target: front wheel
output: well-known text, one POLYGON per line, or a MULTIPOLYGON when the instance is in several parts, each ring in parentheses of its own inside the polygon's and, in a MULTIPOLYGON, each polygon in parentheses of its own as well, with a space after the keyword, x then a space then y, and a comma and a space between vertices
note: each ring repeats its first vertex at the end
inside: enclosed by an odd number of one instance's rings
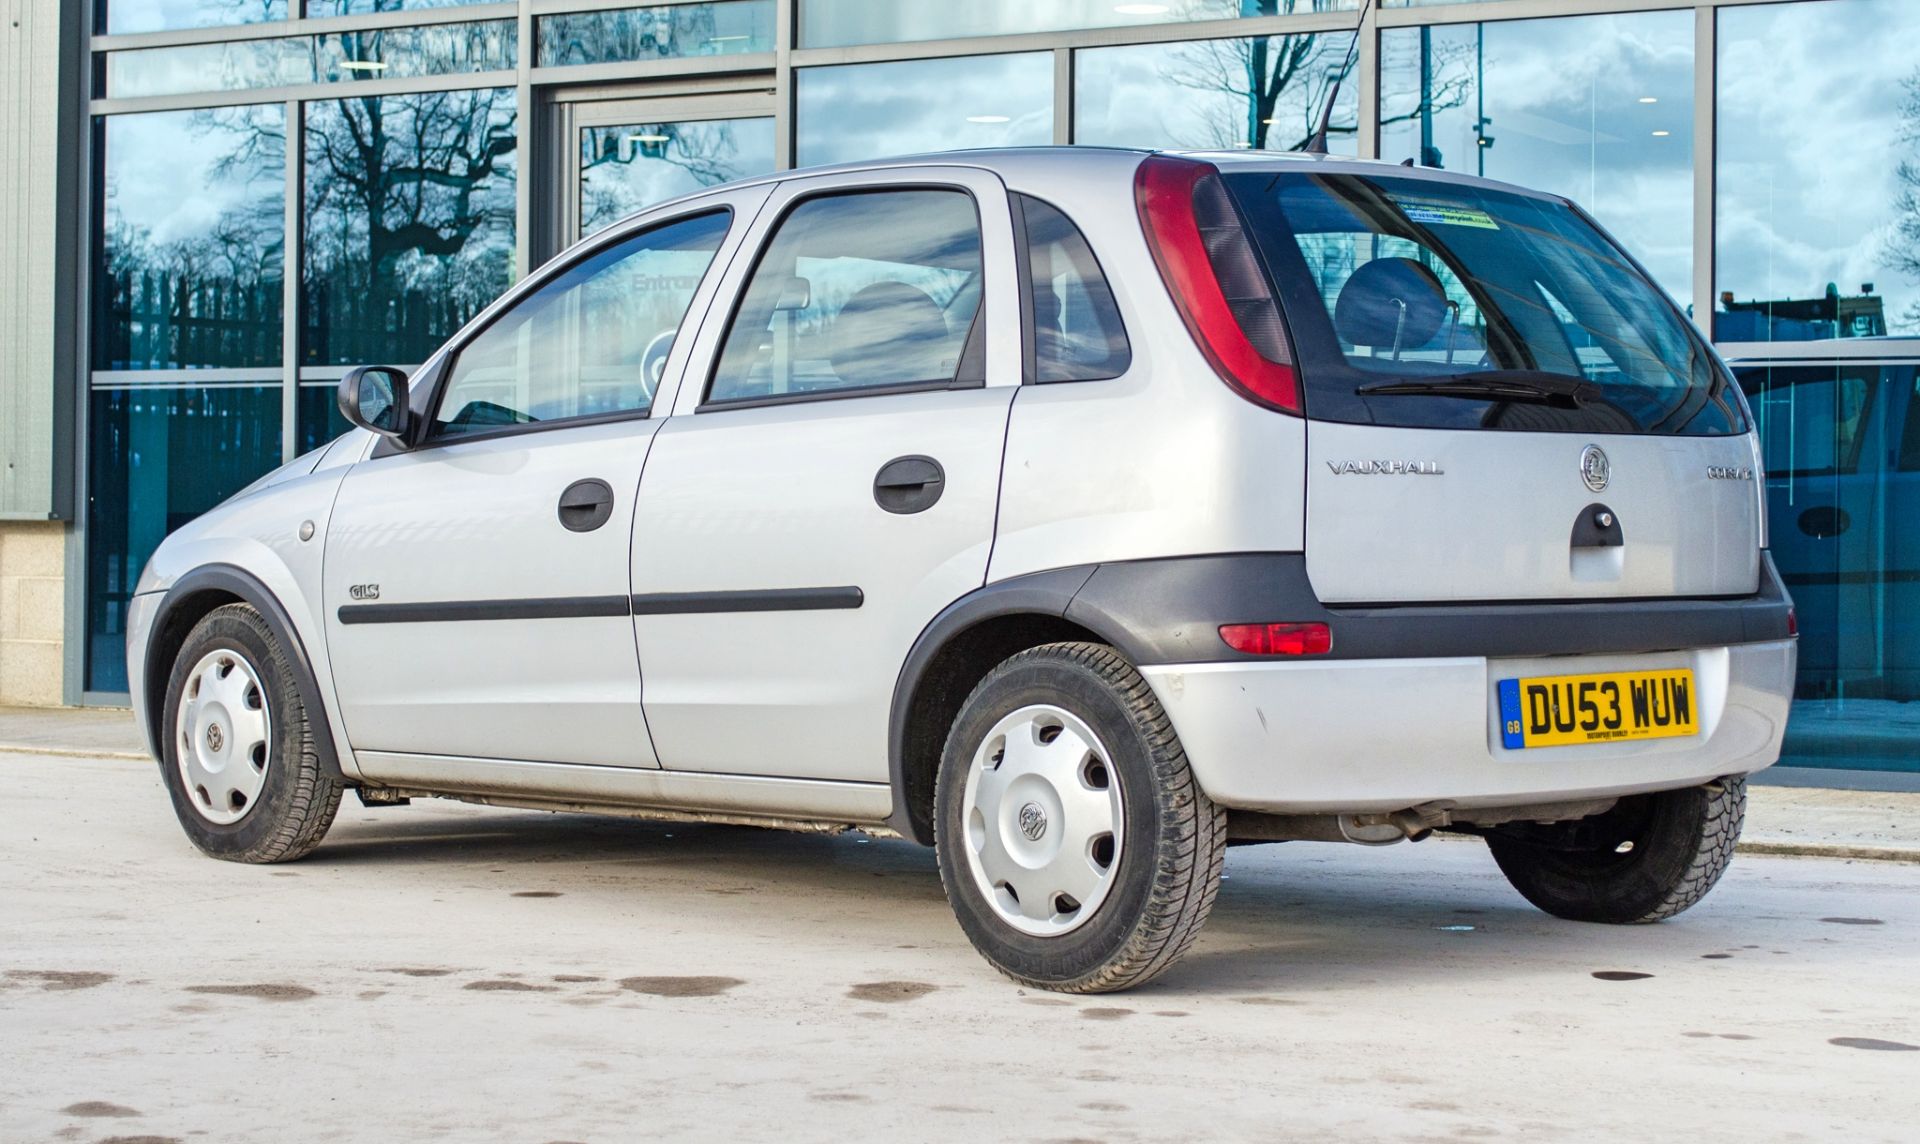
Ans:
POLYGON ((1692 788, 1624 797, 1606 814, 1552 825, 1516 824, 1496 828, 1486 836, 1491 853, 1510 883, 1533 905, 1554 916, 1571 920, 1618 924, 1651 923, 1676 915, 1700 901, 1721 877, 1730 862, 1744 819, 1746 788, 1744 776, 1733 776, 1692 788))
POLYGON ((248 604, 232 604, 213 610, 192 629, 178 655, 168 684, 160 762, 177 817, 193 844, 212 857, 244 863, 271 863, 299 859, 316 847, 336 816, 343 785, 322 766, 310 721, 320 713, 308 706, 287 653, 260 614, 248 604))
POLYGON ((966 934, 986 959, 1014 980, 1040 988, 1079 993, 1110 992, 1143 983, 1171 966, 1195 939, 1216 897, 1225 847, 1225 814, 1201 792, 1167 716, 1141 675, 1109 646, 1063 642, 1032 649, 1004 661, 977 686, 964 704, 946 743, 936 791, 936 847, 943 888, 966 934))

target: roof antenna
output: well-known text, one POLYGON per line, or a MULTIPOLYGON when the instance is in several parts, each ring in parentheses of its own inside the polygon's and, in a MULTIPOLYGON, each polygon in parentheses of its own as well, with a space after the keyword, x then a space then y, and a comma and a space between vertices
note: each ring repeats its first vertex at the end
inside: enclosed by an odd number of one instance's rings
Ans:
POLYGON ((1350 45, 1343 67, 1335 77, 1319 118, 1318 127, 1301 148, 1302 153, 1324 155, 1328 154, 1328 136, 1330 121, 1343 79, 1351 70, 1355 63, 1360 37, 1368 16, 1374 5, 1374 0, 1363 0, 1350 45))

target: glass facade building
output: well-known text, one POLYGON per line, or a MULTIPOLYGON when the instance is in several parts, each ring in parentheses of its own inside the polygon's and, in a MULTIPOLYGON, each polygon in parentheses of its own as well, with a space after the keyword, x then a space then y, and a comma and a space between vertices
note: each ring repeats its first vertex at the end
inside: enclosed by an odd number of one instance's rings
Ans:
POLYGON ((950 5, 871 0, 94 0, 80 263, 84 270, 80 573, 69 614, 73 696, 110 701, 127 687, 121 645, 127 596, 145 559, 165 533, 281 462, 341 432, 332 386, 354 363, 416 364, 530 267, 625 214, 704 185, 804 165, 962 147, 1044 144, 1292 150, 1307 137, 1336 82, 1331 151, 1465 171, 1570 195, 1627 245, 1736 366, 1765 437, 1772 547, 1799 602, 1804 654, 1790 762, 1857 769, 1920 769, 1920 602, 1920 32, 1920 5, 1903 0, 1488 0, 1382 0, 1354 43, 1355 0, 990 0, 950 5))

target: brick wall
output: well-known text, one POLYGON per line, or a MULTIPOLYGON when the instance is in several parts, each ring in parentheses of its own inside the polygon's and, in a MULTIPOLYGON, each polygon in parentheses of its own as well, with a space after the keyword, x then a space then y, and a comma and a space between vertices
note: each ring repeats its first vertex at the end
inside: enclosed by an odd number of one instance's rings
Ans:
POLYGON ((59 705, 63 699, 63 645, 65 525, 57 522, 0 522, 0 705, 59 705))

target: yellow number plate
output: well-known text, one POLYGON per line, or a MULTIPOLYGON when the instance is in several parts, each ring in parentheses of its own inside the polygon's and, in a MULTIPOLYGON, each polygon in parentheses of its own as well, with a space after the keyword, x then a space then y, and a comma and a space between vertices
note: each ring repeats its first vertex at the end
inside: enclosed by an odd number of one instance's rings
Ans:
POLYGON ((1666 670, 1509 679, 1497 681, 1503 743, 1509 749, 1686 736, 1698 733, 1698 693, 1691 669, 1666 670))

